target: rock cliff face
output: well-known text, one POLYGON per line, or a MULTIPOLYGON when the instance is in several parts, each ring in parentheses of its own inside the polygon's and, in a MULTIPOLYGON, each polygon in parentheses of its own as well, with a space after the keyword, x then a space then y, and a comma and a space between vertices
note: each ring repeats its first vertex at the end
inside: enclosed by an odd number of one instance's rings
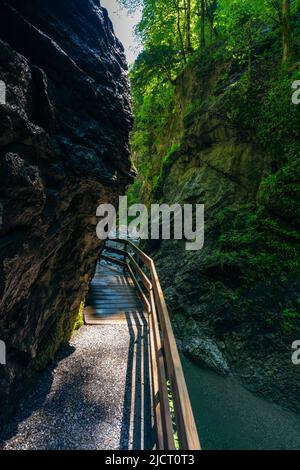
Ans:
POLYGON ((48 1, 26 0, 0 0, 0 79, 6 83, 6 104, 0 105, 0 200, 2 212, 0 247, 0 337, 7 345, 7 366, 0 366, 0 422, 11 410, 16 399, 26 386, 34 371, 44 366, 57 349, 60 343, 68 338, 75 322, 80 304, 88 288, 101 242, 95 237, 96 207, 103 202, 115 203, 131 179, 128 138, 132 122, 125 56, 121 45, 115 37, 106 11, 94 0, 54 0, 48 1))
POLYGON ((299 119, 300 110, 292 107, 289 96, 290 82, 288 78, 279 92, 279 77, 275 85, 269 84, 266 75, 259 76, 259 69, 254 71, 255 81, 253 93, 247 77, 244 82, 240 71, 232 70, 231 64, 207 63, 202 67, 200 61, 187 69, 177 80, 170 118, 164 131, 151 139, 154 171, 153 180, 144 184, 145 198, 170 204, 179 203, 205 204, 205 242, 203 250, 193 252, 185 251, 185 241, 152 241, 148 248, 155 258, 182 350, 202 367, 207 367, 223 375, 233 372, 248 389, 291 409, 299 410, 299 368, 291 363, 292 343, 300 337, 300 323, 299 238, 296 231, 299 226, 299 151, 297 146, 298 132, 294 141, 290 130, 286 136, 286 129, 292 128, 288 119, 299 119), (277 112, 284 129, 272 124, 271 118, 277 112), (269 128, 271 137, 270 142, 279 140, 276 145, 267 143, 269 128), (245 115, 251 117, 251 125, 245 125, 245 115), (154 186, 153 182, 157 184, 151 195, 146 189, 154 186), (293 145, 294 150, 289 153, 287 145, 293 145), (287 136, 285 151, 281 146, 287 136), (264 130, 263 140, 257 137, 264 130), (238 89, 242 81, 244 89, 238 89))

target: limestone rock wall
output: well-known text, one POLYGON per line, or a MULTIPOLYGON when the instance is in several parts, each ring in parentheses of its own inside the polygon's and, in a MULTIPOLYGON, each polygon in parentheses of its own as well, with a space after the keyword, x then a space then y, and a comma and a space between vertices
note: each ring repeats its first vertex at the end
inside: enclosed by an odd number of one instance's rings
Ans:
MULTIPOLYGON (((299 273, 292 264, 284 266, 284 257, 292 252, 299 253, 294 227, 299 227, 299 195, 293 188, 298 187, 299 159, 286 164, 286 156, 275 149, 264 148, 257 138, 253 129, 245 127, 241 121, 233 122, 224 104, 239 75, 231 70, 231 64, 213 63, 204 74, 200 61, 188 68, 177 80, 173 103, 173 110, 164 132, 152 138, 153 167, 159 175, 157 186, 150 196, 146 193, 145 198, 156 202, 205 205, 205 242, 203 250, 191 252, 185 250, 185 241, 151 241, 146 248, 154 256, 173 320, 178 341, 183 351, 201 367, 209 368, 222 375, 232 373, 249 389, 290 409, 299 411, 299 369, 291 361, 291 344, 300 337, 299 299, 300 283, 299 273), (263 182, 269 175, 273 176, 278 188, 275 199, 272 192, 262 201, 263 182), (275 179, 281 172, 287 176, 281 188, 275 179), (276 200, 276 204, 271 205, 272 198, 276 200)), ((264 96, 257 94, 256 111, 262 106, 264 96)), ((267 81, 264 75, 256 78, 264 85, 261 90, 267 89, 267 81)), ((154 185, 144 184, 146 189, 154 185)), ((230 97, 232 108, 235 101, 230 97)), ((267 114, 264 123, 270 118, 267 114)))

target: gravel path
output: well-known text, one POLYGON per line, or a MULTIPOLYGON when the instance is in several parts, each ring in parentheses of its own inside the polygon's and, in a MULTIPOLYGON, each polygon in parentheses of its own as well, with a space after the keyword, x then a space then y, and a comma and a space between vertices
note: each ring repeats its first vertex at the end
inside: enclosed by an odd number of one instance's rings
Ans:
POLYGON ((0 439, 0 446, 4 449, 26 450, 101 449, 110 450, 140 448, 145 437, 145 448, 151 448, 153 439, 151 425, 150 403, 146 403, 144 410, 148 407, 146 414, 147 421, 144 436, 141 436, 141 423, 136 423, 142 414, 134 408, 134 418, 132 409, 138 401, 136 396, 132 400, 132 391, 141 389, 141 385, 146 382, 143 377, 132 373, 132 365, 137 341, 132 333, 133 329, 126 324, 121 325, 85 326, 75 333, 70 343, 59 352, 56 363, 42 373, 32 393, 23 400, 15 416, 0 439), (131 385, 134 376, 134 387, 131 385))

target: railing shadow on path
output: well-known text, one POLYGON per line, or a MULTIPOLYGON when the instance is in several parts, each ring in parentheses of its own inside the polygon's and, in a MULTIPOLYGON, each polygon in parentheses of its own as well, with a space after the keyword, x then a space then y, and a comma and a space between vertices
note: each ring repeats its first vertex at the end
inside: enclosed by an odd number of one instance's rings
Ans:
POLYGON ((123 411, 120 439, 120 450, 142 450, 140 449, 150 450, 154 449, 156 444, 156 439, 154 423, 151 386, 149 338, 148 324, 147 320, 143 314, 127 311, 126 318, 130 339, 127 362, 127 367, 123 411))

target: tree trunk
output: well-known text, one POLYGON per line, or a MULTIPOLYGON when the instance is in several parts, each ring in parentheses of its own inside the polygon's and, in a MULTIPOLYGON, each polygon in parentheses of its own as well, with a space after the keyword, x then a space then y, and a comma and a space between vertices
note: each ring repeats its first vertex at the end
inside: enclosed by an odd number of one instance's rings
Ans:
POLYGON ((200 44, 202 49, 204 49, 206 44, 205 43, 205 0, 201 0, 201 17, 200 22, 201 20, 200 29, 200 44))
POLYGON ((214 34, 215 38, 218 38, 218 32, 214 25, 214 19, 209 10, 209 4, 207 0, 205 2, 205 4, 206 12, 208 20, 209 20, 211 33, 211 44, 212 42, 212 37, 214 34))
POLYGON ((290 0, 282 0, 282 19, 281 17, 282 25, 282 46, 283 50, 282 61, 284 64, 288 59, 288 58, 292 56, 293 52, 293 46, 291 26, 290 17, 290 0))
POLYGON ((186 64, 187 62, 184 40, 181 28, 181 24, 180 5, 180 0, 175 0, 175 5, 177 13, 177 27, 180 44, 181 50, 182 48, 183 59, 186 64))
POLYGON ((188 52, 192 52, 191 37, 191 0, 187 0, 186 7, 186 47, 188 52))

